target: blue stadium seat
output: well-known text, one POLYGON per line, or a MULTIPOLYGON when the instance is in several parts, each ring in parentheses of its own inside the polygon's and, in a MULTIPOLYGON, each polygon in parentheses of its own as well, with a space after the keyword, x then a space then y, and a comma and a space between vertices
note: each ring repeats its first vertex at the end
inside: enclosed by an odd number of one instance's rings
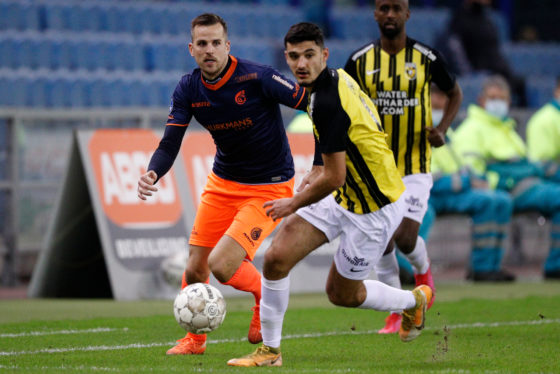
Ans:
POLYGON ((549 75, 556 76, 560 75, 560 43, 541 43, 539 44, 508 44, 504 46, 504 53, 509 60, 514 71, 522 75, 549 75))
POLYGON ((487 76, 486 74, 472 74, 474 75, 462 76, 458 78, 458 82, 463 92, 463 99, 461 107, 462 109, 466 109, 470 104, 475 104, 482 88, 482 84, 484 80, 487 76))
POLYGON ((74 108, 82 108, 88 106, 87 97, 87 93, 88 85, 87 78, 77 78, 69 80, 68 105, 74 108))
POLYGON ((17 49, 16 42, 13 38, 0 38, 0 67, 12 68, 13 69, 18 67, 17 57, 16 53, 17 49))
POLYGON ((40 30, 40 25, 39 6, 30 2, 24 1, 7 1, 5 0, 0 2, 0 30, 17 30, 21 31, 30 30, 40 30))
POLYGON ((365 42, 379 37, 379 32, 378 27, 373 18, 373 10, 370 8, 356 9, 352 8, 348 9, 341 8, 332 12, 332 19, 333 33, 332 37, 336 38, 357 40, 361 42, 365 42))
POLYGON ((46 106, 51 108, 70 107, 70 84, 68 80, 59 78, 54 79, 47 79, 48 94, 46 100, 46 106))
POLYGON ((43 108, 47 107, 47 97, 51 94, 52 90, 52 82, 50 82, 44 77, 39 77, 31 81, 29 90, 27 93, 26 101, 25 105, 33 107, 38 107, 43 108))
POLYGON ((527 99, 529 107, 534 108, 538 108, 550 101, 553 96, 553 93, 555 85, 555 79, 551 79, 550 77, 532 77, 526 81, 527 99))

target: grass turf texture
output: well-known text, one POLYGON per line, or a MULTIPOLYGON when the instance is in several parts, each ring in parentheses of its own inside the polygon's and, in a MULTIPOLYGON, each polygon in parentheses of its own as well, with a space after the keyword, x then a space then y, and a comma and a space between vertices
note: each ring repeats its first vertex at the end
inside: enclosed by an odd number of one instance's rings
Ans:
POLYGON ((387 313, 332 307, 324 295, 292 295, 284 326, 284 339, 282 345, 284 364, 282 368, 247 369, 227 367, 226 360, 244 355, 256 348, 245 340, 253 306, 250 298, 228 298, 228 313, 222 327, 210 334, 206 353, 201 356, 166 356, 165 351, 184 333, 172 317, 172 301, 117 302, 105 300, 4 300, 0 302, 0 372, 51 373, 167 373, 182 372, 233 373, 246 371, 302 373, 411 373, 560 373, 558 338, 560 334, 560 284, 556 282, 499 285, 439 284, 436 302, 426 317, 426 328, 418 339, 409 343, 401 343, 397 335, 378 335, 373 332, 383 325, 387 313))

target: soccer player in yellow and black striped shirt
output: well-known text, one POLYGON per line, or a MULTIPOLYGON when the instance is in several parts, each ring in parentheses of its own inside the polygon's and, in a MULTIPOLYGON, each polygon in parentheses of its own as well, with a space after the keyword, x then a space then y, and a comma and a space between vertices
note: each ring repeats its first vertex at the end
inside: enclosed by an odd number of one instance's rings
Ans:
MULTIPOLYGON (((428 284, 433 287, 433 282, 425 244, 422 238, 418 236, 419 228, 427 208, 427 204, 432 183, 430 167, 431 146, 440 146, 444 144, 444 135, 460 106, 462 94, 453 74, 450 73, 441 55, 435 50, 407 36, 405 25, 410 16, 410 12, 407 0, 376 0, 375 5, 374 17, 379 26, 381 35, 380 39, 364 46, 352 53, 344 69, 356 80, 378 108, 383 128, 388 135, 387 140, 407 189, 406 196, 407 209, 402 222, 395 235, 395 243, 401 251, 407 255, 415 270, 416 284, 428 284), (436 127, 432 127, 430 93, 430 86, 433 81, 449 98, 441 123, 436 127)), ((376 268, 379 279, 393 286, 400 286, 397 263, 393 251, 382 258, 376 268)), ((401 320, 396 312, 387 319, 387 327, 379 332, 396 332, 401 320)))
POLYGON ((312 120, 316 143, 316 155, 312 171, 292 198, 275 200, 266 203, 267 213, 274 219, 287 217, 266 253, 263 269, 261 307, 260 311, 263 345, 250 355, 228 361, 231 366, 282 366, 282 357, 280 351, 282 324, 289 297, 289 272, 301 259, 324 243, 340 236, 340 243, 328 276, 326 288, 329 299, 334 305, 379 310, 403 309, 403 323, 399 334, 402 341, 409 341, 417 337, 423 327, 424 312, 433 294, 429 286, 423 285, 412 291, 404 291, 367 278, 387 246, 404 213, 404 185, 387 144, 375 106, 348 74, 341 69, 329 69, 326 64, 329 52, 325 47, 321 30, 312 23, 302 23, 292 26, 285 37, 286 59, 299 84, 310 90, 308 112, 312 120))

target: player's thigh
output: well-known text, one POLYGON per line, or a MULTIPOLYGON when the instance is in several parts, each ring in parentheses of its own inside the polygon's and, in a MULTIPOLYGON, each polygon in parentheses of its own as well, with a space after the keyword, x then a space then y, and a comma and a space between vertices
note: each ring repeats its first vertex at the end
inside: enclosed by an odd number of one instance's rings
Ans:
POLYGON ((294 266, 316 248, 327 242, 327 238, 324 233, 304 219, 296 214, 292 214, 284 219, 273 239, 270 247, 266 250, 263 268, 263 273, 267 279, 274 280, 284 278, 294 266))
POLYGON ((219 241, 211 252, 208 258, 208 263, 211 270, 214 275, 220 282, 224 283, 231 279, 247 255, 245 249, 235 240, 226 234, 219 241))
POLYGON ((201 201, 197 210, 189 241, 190 245, 213 248, 231 225, 237 212, 236 201, 232 198, 222 194, 216 193, 210 190, 206 190, 201 197, 201 201))
POLYGON ((431 174, 423 173, 413 174, 403 177, 403 183, 405 184, 406 188, 404 195, 407 208, 403 216, 416 222, 421 223, 428 208, 428 202, 430 195, 430 191, 433 184, 433 179, 431 174))
POLYGON ((341 233, 339 247, 335 254, 334 261, 338 273, 345 278, 352 280, 362 280, 366 279, 383 254, 396 229, 403 218, 404 202, 402 197, 398 201, 388 205, 377 211, 368 214, 358 215, 345 211, 340 219, 343 229, 341 233))

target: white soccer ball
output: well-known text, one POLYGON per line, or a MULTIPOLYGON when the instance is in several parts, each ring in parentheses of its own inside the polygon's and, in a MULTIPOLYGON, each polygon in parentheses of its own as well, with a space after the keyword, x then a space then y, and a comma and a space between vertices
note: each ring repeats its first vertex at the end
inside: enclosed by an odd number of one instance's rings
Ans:
POLYGON ((179 325, 189 332, 196 334, 208 333, 218 328, 222 323, 225 318, 226 312, 226 303, 220 291, 216 288, 208 284, 202 283, 194 283, 186 287, 179 292, 174 301, 174 316, 179 325))

